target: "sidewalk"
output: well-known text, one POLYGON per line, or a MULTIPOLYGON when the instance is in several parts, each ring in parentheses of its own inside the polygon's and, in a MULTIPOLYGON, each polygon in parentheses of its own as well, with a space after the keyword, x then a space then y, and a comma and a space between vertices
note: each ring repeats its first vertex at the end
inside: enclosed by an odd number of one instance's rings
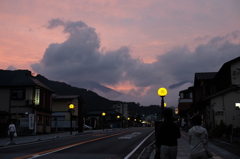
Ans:
MULTIPOLYGON (((183 132, 182 131, 182 135, 180 139, 178 139, 178 150, 177 159, 190 159, 190 147, 187 139, 187 135, 183 132)), ((210 143, 208 143, 208 147, 209 147, 213 154, 213 158, 216 159, 240 159, 240 157, 237 156, 231 153, 216 146, 210 143)), ((155 148, 151 154, 149 159, 154 159, 155 152, 155 148)))
POLYGON ((25 143, 29 143, 39 141, 50 140, 54 140, 58 138, 71 137, 69 136, 75 135, 81 135, 89 133, 94 133, 92 132, 97 130, 88 130, 81 133, 76 132, 78 131, 74 131, 73 130, 72 135, 70 135, 70 132, 62 132, 50 134, 35 135, 29 136, 24 136, 14 137, 12 142, 11 142, 9 137, 0 138, 0 147, 11 145, 21 144, 25 143))

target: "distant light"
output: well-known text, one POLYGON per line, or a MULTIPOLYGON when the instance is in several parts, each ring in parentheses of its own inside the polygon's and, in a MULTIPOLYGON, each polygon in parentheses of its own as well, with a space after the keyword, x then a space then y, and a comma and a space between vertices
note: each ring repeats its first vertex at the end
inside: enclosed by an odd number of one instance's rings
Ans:
POLYGON ((175 113, 177 116, 178 112, 178 108, 175 108, 175 113))
POLYGON ((167 107, 167 105, 168 104, 164 103, 164 107, 167 107))
POLYGON ((105 116, 107 114, 104 112, 102 112, 102 116, 105 116))
POLYGON ((240 108, 240 103, 235 103, 236 108, 240 108))

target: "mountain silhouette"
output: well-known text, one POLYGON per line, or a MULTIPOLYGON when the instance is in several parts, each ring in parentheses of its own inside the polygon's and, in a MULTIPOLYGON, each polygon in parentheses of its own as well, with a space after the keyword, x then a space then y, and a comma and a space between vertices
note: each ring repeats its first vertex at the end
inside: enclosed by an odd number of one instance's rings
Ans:
MULTIPOLYGON (((63 82, 56 81, 52 81, 48 79, 41 75, 37 75, 36 78, 37 79, 42 83, 54 91, 55 91, 56 94, 61 95, 79 95, 83 98, 85 102, 83 110, 84 112, 85 113, 92 110, 109 110, 113 109, 113 105, 115 104, 124 103, 128 104, 129 112, 130 112, 129 116, 134 116, 151 115, 158 114, 160 110, 159 106, 153 105, 147 107, 143 106, 142 105, 141 107, 139 103, 131 102, 126 102, 111 100, 107 99, 90 90, 88 90, 84 88, 77 88, 63 82)), ((114 92, 110 89, 106 89, 105 91, 112 92, 114 92)), ((92 83, 99 87, 102 87, 96 83, 92 83)), ((121 95, 121 93, 117 93, 117 90, 115 93, 118 95, 121 95)), ((91 83, 87 83, 90 84, 92 84, 91 83)))
POLYGON ((121 102, 119 101, 113 101, 100 96, 96 93, 90 90, 86 90, 88 89, 74 87, 70 85, 63 82, 55 81, 48 80, 48 79, 41 75, 37 75, 36 78, 41 82, 47 86, 54 91, 55 91, 56 94, 63 95, 79 95, 83 98, 85 102, 84 106, 84 110, 85 112, 93 110, 101 110, 112 109, 113 105, 113 104, 121 102))

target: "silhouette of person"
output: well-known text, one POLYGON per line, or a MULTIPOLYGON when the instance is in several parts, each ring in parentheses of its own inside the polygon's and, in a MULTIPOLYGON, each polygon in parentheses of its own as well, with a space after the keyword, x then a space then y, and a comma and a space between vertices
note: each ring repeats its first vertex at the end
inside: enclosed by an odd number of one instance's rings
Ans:
POLYGON ((156 138, 156 151, 160 151, 160 153, 161 159, 176 159, 177 157, 177 147, 178 143, 177 139, 181 137, 181 135, 180 130, 178 126, 172 119, 173 115, 173 111, 171 109, 167 108, 166 108, 163 113, 164 121, 159 126, 156 138))

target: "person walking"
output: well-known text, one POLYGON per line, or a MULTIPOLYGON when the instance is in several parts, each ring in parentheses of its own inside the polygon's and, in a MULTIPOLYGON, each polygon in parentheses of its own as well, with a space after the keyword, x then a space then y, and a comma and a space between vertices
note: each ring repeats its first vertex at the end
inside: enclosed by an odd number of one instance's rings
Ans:
POLYGON ((201 126, 202 122, 202 119, 200 115, 196 115, 192 118, 193 126, 188 132, 188 138, 191 150, 191 159, 208 159, 208 157, 205 149, 203 143, 208 143, 208 134, 206 129, 201 126))
POLYGON ((172 120, 173 116, 173 112, 171 109, 167 108, 163 111, 164 122, 160 124, 157 132, 156 139, 156 151, 159 152, 160 152, 161 159, 176 159, 177 157, 177 147, 178 143, 177 139, 181 137, 180 129, 179 128, 177 124, 172 120))
POLYGON ((14 133, 16 133, 16 128, 12 121, 11 121, 8 128, 8 132, 10 137, 11 142, 12 141, 14 136, 14 133))

